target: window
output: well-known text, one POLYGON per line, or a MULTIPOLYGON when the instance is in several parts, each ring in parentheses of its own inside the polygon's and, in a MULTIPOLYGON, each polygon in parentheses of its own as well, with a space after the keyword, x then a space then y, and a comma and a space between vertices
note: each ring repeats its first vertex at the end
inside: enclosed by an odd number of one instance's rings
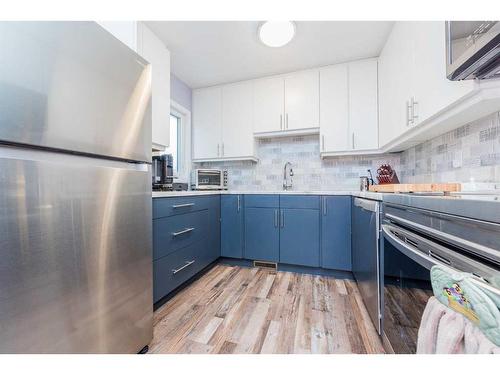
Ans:
POLYGON ((173 175, 176 180, 180 182, 189 182, 190 175, 191 153, 191 114, 189 110, 172 100, 171 105, 169 122, 170 134, 170 145, 161 153, 172 154, 172 159, 173 175))
POLYGON ((165 149, 165 153, 172 155, 173 163, 173 175, 178 176, 181 169, 181 157, 182 153, 181 140, 182 129, 181 128, 181 117, 171 113, 170 116, 170 146, 165 149))

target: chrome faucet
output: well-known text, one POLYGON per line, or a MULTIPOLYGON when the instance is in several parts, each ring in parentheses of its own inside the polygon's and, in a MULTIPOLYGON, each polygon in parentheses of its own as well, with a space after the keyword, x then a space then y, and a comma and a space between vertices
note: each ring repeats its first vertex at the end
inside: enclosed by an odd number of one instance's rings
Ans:
POLYGON ((293 181, 292 178, 294 174, 293 173, 292 165, 290 162, 286 162, 284 166, 283 185, 283 190, 288 190, 292 188, 293 181), (289 172, 287 175, 287 168, 289 165, 289 172))

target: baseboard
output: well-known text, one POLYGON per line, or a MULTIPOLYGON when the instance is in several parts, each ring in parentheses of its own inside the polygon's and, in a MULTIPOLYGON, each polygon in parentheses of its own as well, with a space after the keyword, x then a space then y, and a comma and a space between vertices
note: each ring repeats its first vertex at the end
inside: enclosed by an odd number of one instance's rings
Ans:
MULTIPOLYGON (((326 269, 321 268, 317 267, 312 267, 293 265, 278 263, 277 271, 292 272, 306 274, 335 277, 334 278, 354 280, 353 274, 349 271, 326 269)), ((253 267, 253 260, 221 257, 218 261, 220 264, 224 264, 233 266, 248 267, 253 267)))

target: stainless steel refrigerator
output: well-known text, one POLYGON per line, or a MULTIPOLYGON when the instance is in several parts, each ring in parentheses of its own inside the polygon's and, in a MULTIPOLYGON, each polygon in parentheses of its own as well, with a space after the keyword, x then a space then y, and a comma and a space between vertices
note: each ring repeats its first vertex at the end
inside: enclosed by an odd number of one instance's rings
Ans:
POLYGON ((146 61, 93 22, 0 22, 0 353, 137 353, 152 339, 152 267, 151 130, 151 68, 146 61))

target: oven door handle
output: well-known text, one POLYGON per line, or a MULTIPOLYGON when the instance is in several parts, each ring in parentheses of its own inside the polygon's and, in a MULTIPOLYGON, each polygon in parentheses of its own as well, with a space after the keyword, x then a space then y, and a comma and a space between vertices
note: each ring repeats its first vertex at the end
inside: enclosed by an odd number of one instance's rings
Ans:
MULTIPOLYGON (((382 224, 382 229, 384 237, 385 238, 402 253, 429 270, 435 265, 438 265, 448 269, 451 272, 463 273, 463 271, 458 270, 445 263, 446 259, 441 260, 441 258, 436 255, 432 256, 432 251, 427 255, 414 249, 409 245, 400 239, 391 232, 391 228, 397 231, 397 228, 387 224, 382 224)), ((478 286, 485 289, 499 297, 500 297, 500 289, 486 282, 476 275, 472 275, 470 281, 478 286)))
POLYGON ((391 228, 397 231, 397 229, 390 225, 386 224, 382 224, 382 230, 385 238, 387 238, 392 245, 396 247, 399 251, 427 269, 430 270, 434 265, 438 265, 447 267, 456 272, 460 272, 447 264, 431 257, 423 253, 412 248, 410 245, 403 241, 391 232, 391 228))

